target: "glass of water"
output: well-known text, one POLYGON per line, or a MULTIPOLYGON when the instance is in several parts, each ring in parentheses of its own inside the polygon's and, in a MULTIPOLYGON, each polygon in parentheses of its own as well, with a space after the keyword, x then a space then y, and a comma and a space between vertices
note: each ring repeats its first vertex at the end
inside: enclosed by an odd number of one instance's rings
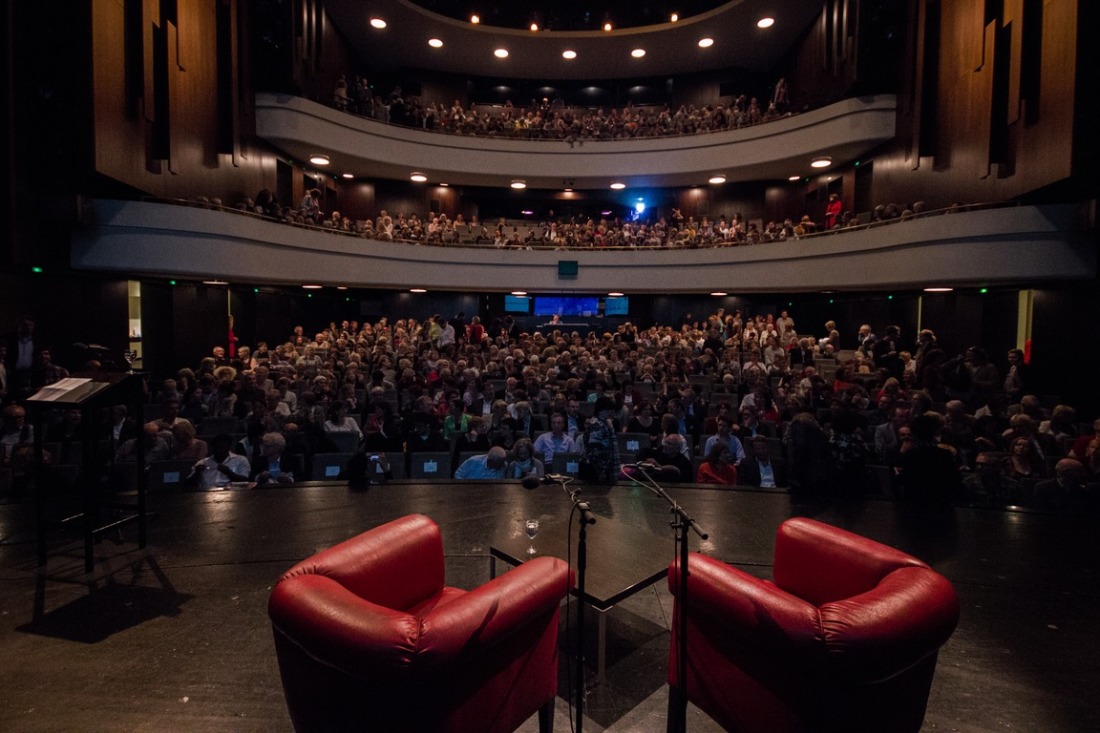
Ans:
POLYGON ((533 540, 536 536, 539 528, 539 523, 537 519, 527 519, 524 523, 525 530, 527 535, 532 542, 527 551, 527 554, 532 555, 537 553, 536 549, 533 545, 533 540))

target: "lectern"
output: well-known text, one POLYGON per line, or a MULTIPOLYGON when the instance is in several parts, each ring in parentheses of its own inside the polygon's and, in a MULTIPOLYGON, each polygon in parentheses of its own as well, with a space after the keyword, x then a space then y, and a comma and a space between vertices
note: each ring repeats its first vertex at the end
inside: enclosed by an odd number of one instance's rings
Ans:
MULTIPOLYGON (((46 517, 47 483, 43 480, 46 467, 43 460, 44 418, 47 412, 54 409, 81 409, 84 425, 96 425, 97 410, 124 403, 139 422, 143 412, 142 401, 144 392, 142 375, 134 373, 95 373, 77 375, 43 388, 25 402, 34 428, 35 481, 35 500, 38 559, 39 565, 45 565, 47 558, 47 534, 53 523, 46 517)), ((101 501, 99 493, 101 462, 96 461, 100 442, 91 431, 86 432, 83 445, 81 474, 77 481, 83 511, 62 521, 78 522, 83 532, 85 571, 91 572, 94 565, 93 545, 96 536, 130 522, 137 521, 139 547, 146 547, 146 498, 147 478, 145 468, 143 434, 139 429, 136 437, 137 485, 136 502, 101 501), (104 523, 99 518, 100 509, 121 510, 123 514, 104 523)))

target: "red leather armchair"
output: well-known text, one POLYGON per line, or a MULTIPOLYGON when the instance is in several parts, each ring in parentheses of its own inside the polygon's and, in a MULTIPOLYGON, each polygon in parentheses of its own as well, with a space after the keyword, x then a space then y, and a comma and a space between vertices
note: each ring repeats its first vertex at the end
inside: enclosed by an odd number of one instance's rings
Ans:
POLYGON ((445 586, 442 544, 438 526, 424 515, 410 515, 363 533, 299 563, 281 577, 268 600, 284 691, 293 723, 299 733, 309 731, 512 732, 538 710, 541 730, 548 732, 552 726, 557 683, 557 641, 560 602, 573 586, 572 572, 564 561, 547 557, 532 560, 470 592, 445 586))
MULTIPOLYGON (((874 731, 920 731, 938 652, 955 629, 959 611, 957 596, 950 583, 919 560, 887 546, 810 519, 798 518, 786 521, 778 530, 774 559, 774 582, 763 581, 709 557, 692 553, 688 562, 688 661, 686 685, 678 678, 677 624, 685 605, 676 597, 669 668, 670 726, 674 726, 675 712, 689 699, 729 731, 874 731)), ((671 565, 667 581, 675 597, 679 595, 679 562, 671 565)))

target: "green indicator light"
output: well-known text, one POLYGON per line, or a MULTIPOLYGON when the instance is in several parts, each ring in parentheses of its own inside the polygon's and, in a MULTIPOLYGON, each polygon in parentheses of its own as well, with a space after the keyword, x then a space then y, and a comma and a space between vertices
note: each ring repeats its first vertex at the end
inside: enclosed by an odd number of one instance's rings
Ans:
POLYGON ((888 300, 893 300, 894 298, 894 296, 892 295, 888 295, 888 300))
POLYGON ((177 284, 176 280, 169 280, 169 284, 173 286, 174 286, 177 284))
POLYGON ((979 292, 982 294, 985 294, 989 292, 988 288, 981 288, 979 292))
POLYGON ((312 293, 310 293, 308 294, 307 295, 308 298, 312 298, 312 293))
POLYGON ((829 299, 829 304, 833 304, 834 303, 834 299, 829 299))
POLYGON ((260 292, 258 288, 254 288, 254 293, 258 293, 260 292))
POLYGON ((30 269, 34 273, 43 273, 44 271, 42 267, 35 266, 30 269))

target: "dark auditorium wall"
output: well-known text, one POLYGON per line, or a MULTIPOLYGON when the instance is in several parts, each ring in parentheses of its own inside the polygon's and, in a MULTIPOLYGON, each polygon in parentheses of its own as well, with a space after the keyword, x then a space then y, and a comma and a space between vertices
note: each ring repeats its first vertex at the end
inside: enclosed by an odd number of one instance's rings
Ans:
POLYGON ((71 273, 47 273, 0 272, 0 339, 14 331, 18 318, 29 315, 36 323, 36 345, 47 346, 53 350, 55 362, 73 371, 82 365, 83 354, 72 347, 74 343, 97 344, 107 347, 116 357, 127 345, 127 280, 90 277, 71 273))
POLYGON ((1094 89, 1098 72, 1094 64, 1077 64, 1077 58, 1092 58, 1095 26, 1081 25, 1081 21, 1096 16, 1095 4, 1073 0, 1007 0, 1001 4, 981 0, 912 0, 907 74, 899 93, 898 136, 874 157, 873 197, 875 201, 906 203, 922 199, 932 208, 962 203, 1011 200, 1071 179, 1090 182, 1095 196, 1095 181, 1089 168, 1073 169, 1075 140, 1082 149, 1096 148, 1086 140, 1094 122, 1078 104, 1077 89, 1094 89))
MULTIPOLYGON (((252 95, 247 68, 245 35, 238 26, 238 0, 217 3, 195 2, 166 3, 101 1, 91 2, 91 80, 95 93, 89 122, 94 136, 92 170, 144 193, 167 198, 219 197, 229 205, 266 187, 276 191, 276 156, 252 135, 252 95)), ((69 58, 64 39, 56 39, 52 51, 69 58)), ((70 58, 75 69, 87 67, 87 59, 70 58)))
POLYGON ((1070 404, 1079 406, 1079 419, 1086 422, 1100 415, 1100 381, 1097 377, 1096 358, 1089 356, 1094 345, 1100 342, 1100 322, 1095 315, 1100 312, 1100 294, 1096 282, 1037 290, 1034 295, 1032 354, 1033 368, 1042 387, 1048 393, 1060 395, 1070 404))

